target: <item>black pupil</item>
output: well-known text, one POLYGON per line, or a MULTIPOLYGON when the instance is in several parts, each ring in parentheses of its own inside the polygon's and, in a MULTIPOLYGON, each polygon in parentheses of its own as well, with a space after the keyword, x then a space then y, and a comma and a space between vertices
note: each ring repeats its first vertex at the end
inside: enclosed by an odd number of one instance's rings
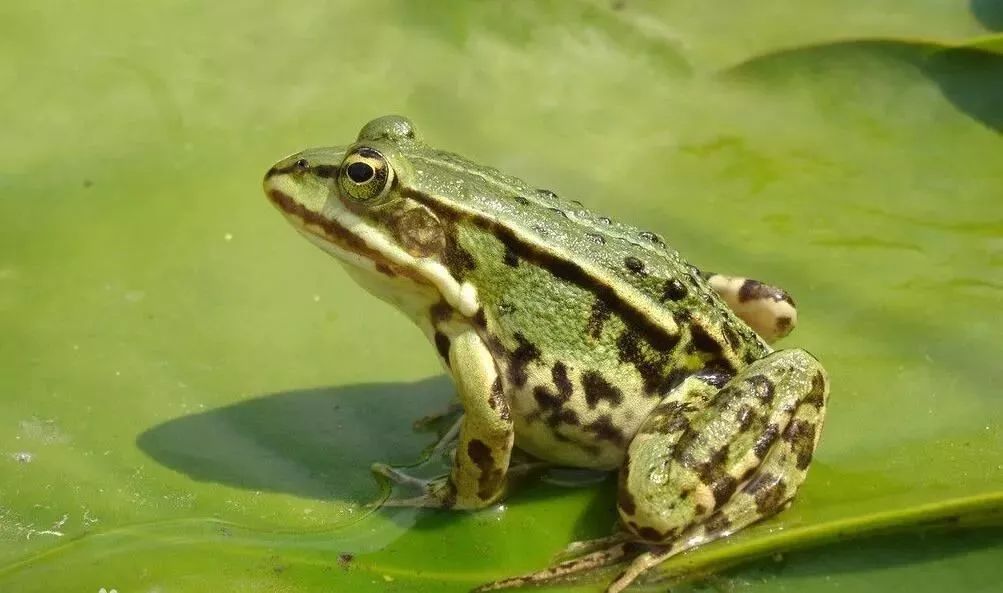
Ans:
POLYGON ((372 179, 375 173, 374 169, 369 164, 362 162, 354 162, 347 167, 347 175, 354 183, 364 183, 372 179))

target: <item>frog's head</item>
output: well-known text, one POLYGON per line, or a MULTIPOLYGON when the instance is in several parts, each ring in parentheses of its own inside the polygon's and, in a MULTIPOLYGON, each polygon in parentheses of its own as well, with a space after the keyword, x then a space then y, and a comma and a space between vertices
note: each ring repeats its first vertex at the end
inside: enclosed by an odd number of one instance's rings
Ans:
MULTIPOLYGON (((387 116, 371 121, 363 127, 355 143, 344 147, 315 148, 294 154, 277 163, 264 175, 264 190, 269 199, 297 229, 315 244, 356 270, 396 281, 403 280, 428 288, 435 287, 453 303, 458 287, 442 266, 447 240, 443 224, 433 212, 412 197, 414 170, 407 156, 423 149, 410 120, 397 116, 387 116)), ((373 285, 367 282, 366 287, 373 291, 373 285)))

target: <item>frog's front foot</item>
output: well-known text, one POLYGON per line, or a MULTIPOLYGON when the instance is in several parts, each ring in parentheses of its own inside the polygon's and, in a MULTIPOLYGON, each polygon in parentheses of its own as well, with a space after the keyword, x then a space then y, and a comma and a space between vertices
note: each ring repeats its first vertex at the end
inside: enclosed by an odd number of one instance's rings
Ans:
POLYGON ((418 489, 422 494, 408 498, 390 498, 383 502, 383 506, 398 507, 443 508, 454 508, 456 504, 456 490, 448 477, 429 479, 417 478, 383 463, 374 463, 371 467, 373 472, 405 487, 418 489))

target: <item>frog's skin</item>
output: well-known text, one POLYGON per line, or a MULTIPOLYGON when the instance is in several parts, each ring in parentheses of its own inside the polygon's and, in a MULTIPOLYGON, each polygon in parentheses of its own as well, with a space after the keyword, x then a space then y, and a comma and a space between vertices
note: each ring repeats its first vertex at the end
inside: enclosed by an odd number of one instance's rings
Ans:
POLYGON ((396 503, 467 510, 488 506, 505 496, 513 446, 539 459, 563 465, 619 471, 619 534, 577 547, 582 555, 538 573, 485 585, 482 590, 544 582, 608 564, 632 561, 607 589, 618 592, 645 570, 672 555, 729 534, 782 509, 802 484, 820 433, 829 387, 824 369, 803 349, 772 350, 767 343, 794 327, 794 303, 783 291, 755 281, 700 272, 654 234, 601 216, 502 173, 423 144, 409 120, 391 115, 368 123, 350 146, 310 149, 281 160, 265 175, 264 190, 270 200, 307 239, 338 258, 361 286, 405 312, 429 338, 454 381, 463 411, 451 475, 425 482, 378 465, 380 472, 424 490, 418 497, 396 503))

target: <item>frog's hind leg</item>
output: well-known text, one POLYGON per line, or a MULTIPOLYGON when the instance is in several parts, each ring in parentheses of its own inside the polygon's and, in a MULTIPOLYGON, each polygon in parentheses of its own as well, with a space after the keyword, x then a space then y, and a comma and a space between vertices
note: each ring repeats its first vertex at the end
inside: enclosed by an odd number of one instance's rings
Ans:
POLYGON ((829 384, 823 369, 811 355, 802 350, 794 349, 774 352, 745 368, 719 390, 693 376, 674 389, 649 415, 630 444, 627 460, 621 470, 618 508, 622 523, 636 536, 654 547, 636 557, 628 568, 610 585, 609 593, 618 593, 646 570, 676 554, 730 534, 784 509, 804 480, 822 427, 829 384))
POLYGON ((627 542, 622 542, 555 564, 541 571, 491 582, 473 589, 471 593, 479 593, 504 589, 548 584, 567 579, 582 573, 589 572, 608 566, 620 563, 638 554, 638 544, 627 542))
POLYGON ((788 335, 795 327, 797 320, 797 312, 794 301, 788 293, 780 288, 748 278, 711 273, 702 273, 712 287, 726 302, 736 315, 744 321, 769 343, 773 342, 788 335))

